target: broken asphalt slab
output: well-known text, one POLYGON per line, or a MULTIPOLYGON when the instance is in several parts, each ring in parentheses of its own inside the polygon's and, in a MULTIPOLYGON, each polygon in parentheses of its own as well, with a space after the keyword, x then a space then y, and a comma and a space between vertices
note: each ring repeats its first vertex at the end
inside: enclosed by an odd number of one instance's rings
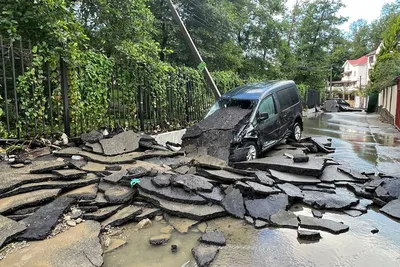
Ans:
POLYGON ((187 234, 192 227, 199 224, 199 221, 186 218, 181 218, 168 215, 164 215, 165 220, 167 221, 169 225, 170 225, 177 231, 181 234, 187 234))
POLYGON ((261 171, 256 171, 255 173, 256 181, 260 183, 267 186, 273 186, 275 182, 275 180, 271 178, 267 172, 261 171))
POLYGON ((290 228, 297 229, 298 227, 298 220, 296 214, 290 211, 280 210, 278 212, 270 216, 270 219, 271 223, 273 226, 290 228))
POLYGON ((12 240, 18 235, 23 232, 26 228, 24 224, 19 222, 14 221, 8 218, 1 215, 0 216, 0 249, 8 242, 12 240))
POLYGON ((400 199, 395 199, 397 200, 393 200, 388 203, 383 207, 380 210, 380 211, 397 219, 400 219, 400 199))
POLYGON ((139 145, 140 135, 131 131, 127 131, 116 135, 111 138, 105 139, 103 139, 99 141, 103 149, 103 154, 107 156, 113 156, 122 154, 132 152, 138 149, 139 145))
POLYGON ((44 162, 38 161, 31 167, 30 172, 32 174, 38 174, 52 172, 50 171, 56 170, 63 169, 69 165, 69 163, 67 162, 61 161, 52 161, 44 162))
POLYGON ((184 175, 180 175, 172 176, 171 181, 173 185, 178 186, 182 186, 186 189, 192 191, 211 192, 213 188, 213 184, 209 182, 209 180, 201 176, 194 175, 190 174, 186 174, 184 175))
POLYGON ((109 165, 112 164, 117 164, 132 163, 138 160, 151 158, 156 157, 171 157, 183 155, 183 152, 156 151, 142 152, 132 152, 125 154, 114 156, 107 156, 99 155, 85 151, 79 148, 71 147, 52 152, 54 155, 60 157, 70 157, 74 155, 78 155, 83 157, 88 160, 95 162, 109 165))
POLYGON ((172 201, 191 204, 206 204, 207 200, 200 196, 192 192, 187 192, 182 188, 170 186, 166 187, 158 187, 153 184, 150 178, 144 177, 146 178, 140 178, 140 182, 136 185, 140 188, 141 191, 172 201))
POLYGON ((346 174, 342 172, 338 171, 337 166, 326 166, 323 173, 319 179, 321 180, 321 182, 331 183, 338 182, 362 182, 362 180, 359 181, 346 174))
POLYGON ((94 212, 90 212, 86 213, 83 214, 83 219, 88 220, 92 220, 101 221, 113 215, 119 210, 124 207, 121 205, 117 205, 115 206, 111 206, 102 208, 94 212))
POLYGON ((205 233, 197 240, 201 243, 208 244, 208 245, 225 246, 226 244, 226 242, 225 237, 223 233, 219 231, 210 231, 205 233))
POLYGON ((142 213, 142 207, 132 206, 128 206, 124 208, 119 210, 114 214, 102 222, 101 223, 101 228, 103 229, 107 226, 115 227, 123 224, 134 219, 136 216, 142 213))
POLYGON ((72 169, 62 169, 60 170, 53 170, 52 173, 60 177, 64 180, 72 180, 81 178, 86 175, 86 172, 78 170, 72 169))
POLYGON ((213 203, 220 204, 223 199, 225 196, 225 195, 219 186, 215 186, 212 191, 213 192, 207 193, 209 192, 198 192, 198 194, 207 200, 211 201, 213 203))
POLYGON ((74 180, 63 181, 56 180, 58 181, 47 181, 43 182, 33 183, 24 184, 14 189, 2 194, 0 194, 0 198, 2 198, 19 194, 38 190, 47 189, 71 189, 80 187, 85 186, 96 183, 100 180, 93 174, 89 174, 82 179, 74 180))
POLYGON ((165 174, 160 174, 156 176, 151 178, 152 183, 156 186, 161 187, 168 187, 171 183, 171 176, 173 175, 165 174))
POLYGON ((251 217, 268 221, 270 220, 270 216, 276 213, 281 210, 285 210, 289 204, 288 196, 284 194, 278 194, 272 195, 266 198, 262 199, 246 200, 245 202, 245 206, 247 210, 251 217))
POLYGON ((28 217, 22 220, 25 225, 27 229, 22 235, 18 237, 18 240, 27 240, 25 241, 41 240, 45 239, 56 225, 59 219, 63 214, 70 206, 74 200, 70 198, 60 197, 48 204, 38 209, 35 213, 28 217))
POLYGON ((292 199, 303 199, 304 197, 304 196, 301 189, 296 186, 291 184, 292 183, 286 183, 282 184, 278 184, 277 187, 279 188, 292 199))
POLYGON ((230 183, 234 183, 238 181, 255 181, 255 177, 247 176, 240 174, 239 174, 225 170, 212 170, 200 169, 199 168, 198 173, 199 174, 210 179, 216 180, 222 182, 230 183))
POLYGON ((42 182, 52 180, 59 180, 61 179, 57 176, 53 174, 30 174, 24 173, 18 174, 11 172, 1 172, 0 170, 0 193, 4 193, 24 184, 31 183, 42 182))
POLYGON ((239 189, 233 188, 235 189, 229 189, 230 192, 227 193, 225 197, 221 202, 221 204, 228 213, 237 218, 243 219, 246 212, 244 205, 244 202, 243 197, 239 189))
POLYGON ((127 170, 123 170, 113 173, 110 175, 103 177, 103 181, 104 180, 110 183, 117 183, 127 175, 127 170))
POLYGON ((290 173, 297 175, 306 175, 316 177, 318 177, 322 175, 324 168, 324 159, 319 157, 310 157, 309 162, 303 163, 294 163, 293 160, 282 156, 275 156, 273 157, 269 157, 261 158, 246 162, 240 162, 234 163, 234 168, 244 169, 248 169, 248 168, 266 171, 271 170, 290 173))
POLYGON ((74 189, 62 195, 64 196, 76 199, 77 200, 93 200, 96 198, 98 189, 98 184, 96 183, 97 184, 93 184, 86 186, 74 189))
POLYGON ((304 185, 305 184, 317 184, 321 182, 320 180, 314 177, 310 176, 301 175, 297 175, 289 173, 272 170, 270 170, 272 177, 273 177, 278 180, 285 183, 298 184, 304 185))
POLYGON ((200 221, 222 217, 228 213, 221 206, 217 205, 197 205, 180 203, 174 202, 156 197, 156 196, 139 191, 139 195, 144 198, 145 198, 154 205, 158 207, 165 212, 172 215, 179 217, 200 221))
POLYGON ((311 229, 327 231, 333 234, 338 234, 346 232, 349 230, 349 226, 346 225, 341 223, 330 220, 311 217, 300 215, 299 216, 300 226, 304 228, 311 229))
POLYGON ((98 187, 99 191, 103 192, 104 196, 108 203, 113 204, 122 204, 128 202, 133 199, 133 198, 137 193, 137 189, 119 185, 111 184, 110 184, 104 181, 100 182, 98 187))
POLYGON ((364 175, 357 171, 347 167, 342 166, 338 166, 337 169, 337 170, 346 174, 350 176, 354 179, 361 182, 366 182, 370 179, 368 177, 364 175))
POLYGON ((100 230, 100 223, 93 221, 86 221, 72 228, 65 232, 61 233, 50 239, 47 239, 40 242, 33 242, 28 246, 15 251, 11 254, 8 254, 6 258, 0 262, 5 266, 12 267, 31 266, 35 265, 40 266, 50 266, 54 267, 73 266, 96 267, 100 267, 103 263, 103 250, 101 246, 99 238, 100 230))
POLYGON ((42 203, 55 199, 58 194, 60 193, 60 189, 45 189, 43 190, 39 190, 32 192, 20 194, 0 199, 0 214, 5 215, 3 214, 8 214, 15 210, 31 206, 35 206, 42 203))
POLYGON ((281 190, 277 189, 278 188, 266 186, 258 183, 252 182, 247 181, 246 183, 250 186, 251 191, 255 194, 260 195, 266 195, 277 194, 281 192, 281 190))
POLYGON ((211 266, 212 263, 217 255, 219 251, 219 248, 215 246, 209 246, 201 245, 192 249, 192 253, 194 258, 195 258, 196 262, 199 267, 206 267, 211 266))
POLYGON ((302 203, 304 203, 318 209, 324 209, 341 210, 348 209, 352 206, 359 204, 359 199, 355 198, 352 194, 333 194, 316 191, 303 191, 304 198, 302 203))
POLYGON ((298 235, 298 239, 313 241, 317 241, 317 240, 321 239, 321 237, 320 233, 315 231, 301 230, 300 229, 297 231, 298 235))

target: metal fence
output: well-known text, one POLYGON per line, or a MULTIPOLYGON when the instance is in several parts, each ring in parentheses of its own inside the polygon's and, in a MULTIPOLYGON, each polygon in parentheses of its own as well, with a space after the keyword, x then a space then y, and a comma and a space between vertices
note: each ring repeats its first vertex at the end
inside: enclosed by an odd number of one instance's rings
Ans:
MULTIPOLYGON (((86 113, 76 112, 79 108, 70 95, 70 76, 71 68, 61 59, 57 62, 47 62, 37 69, 31 68, 35 61, 30 42, 5 40, 0 35, 0 69, 0 138, 29 138, 41 136, 53 136, 64 132, 70 136, 75 136, 88 131, 105 127, 112 129, 119 128, 128 128, 149 133, 179 129, 186 127, 202 119, 205 113, 214 102, 214 96, 203 80, 191 80, 186 77, 184 71, 168 72, 161 82, 146 78, 149 76, 148 70, 137 65, 115 64, 105 95, 101 100, 106 112, 102 113, 91 112, 89 103, 86 113), (121 78, 124 73, 130 73, 121 78), (28 90, 26 84, 30 84, 28 90)), ((79 88, 81 95, 80 102, 85 100, 85 88, 79 88)), ((84 75, 85 69, 73 69, 76 73, 84 75)))

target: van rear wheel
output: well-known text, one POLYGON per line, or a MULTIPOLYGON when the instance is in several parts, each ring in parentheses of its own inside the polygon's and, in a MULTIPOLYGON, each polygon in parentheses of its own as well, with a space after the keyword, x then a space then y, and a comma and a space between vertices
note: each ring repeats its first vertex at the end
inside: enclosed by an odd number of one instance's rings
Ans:
POLYGON ((300 123, 296 122, 293 127, 291 138, 297 142, 299 142, 301 140, 302 132, 301 128, 300 123))

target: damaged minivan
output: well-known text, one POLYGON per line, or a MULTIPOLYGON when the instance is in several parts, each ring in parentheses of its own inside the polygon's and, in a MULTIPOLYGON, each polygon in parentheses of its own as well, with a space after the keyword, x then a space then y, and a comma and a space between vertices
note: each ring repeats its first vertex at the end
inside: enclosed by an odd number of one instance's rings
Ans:
POLYGON ((299 92, 294 81, 266 81, 242 86, 231 90, 223 95, 211 108, 206 117, 210 116, 219 109, 234 107, 243 109, 252 110, 249 118, 234 134, 234 138, 231 144, 229 162, 245 161, 249 161, 257 158, 264 152, 286 138, 290 138, 295 141, 300 141, 303 129, 302 112, 302 107, 299 92))

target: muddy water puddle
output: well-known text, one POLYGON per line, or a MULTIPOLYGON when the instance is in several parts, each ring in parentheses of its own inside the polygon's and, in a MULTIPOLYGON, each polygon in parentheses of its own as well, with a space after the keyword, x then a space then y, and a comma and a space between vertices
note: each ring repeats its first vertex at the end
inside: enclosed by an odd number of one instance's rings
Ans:
POLYGON ((178 266, 182 266, 186 264, 188 267, 194 265, 191 253, 191 249, 197 245, 198 243, 197 239, 202 235, 195 226, 193 230, 186 234, 181 234, 175 231, 172 234, 172 236, 168 244, 159 246, 150 245, 149 239, 154 236, 160 235, 160 229, 168 225, 165 221, 157 222, 154 219, 150 227, 136 231, 136 223, 127 224, 121 238, 127 241, 126 245, 104 255, 104 267, 155 267, 178 266), (178 246, 178 253, 171 253, 171 245, 174 244, 178 246))
MULTIPOLYGON (((297 240, 297 230, 280 228, 266 228, 258 230, 249 224, 245 225, 242 220, 227 218, 216 219, 208 222, 208 231, 217 229, 225 233, 227 246, 221 248, 219 253, 212 266, 230 266, 234 267, 251 266, 259 267, 270 266, 352 266, 372 267, 376 266, 395 267, 400 266, 400 223, 395 221, 372 209, 360 217, 352 217, 342 213, 325 212, 323 218, 345 223, 351 228, 347 233, 336 235, 321 231, 322 239, 318 242, 306 242, 297 240), (380 229, 377 234, 370 233, 373 228, 380 229)), ((181 234, 174 232, 170 242, 166 245, 157 247, 151 246, 148 242, 150 237, 159 233, 159 229, 165 226, 165 222, 154 222, 150 228, 134 231, 135 224, 128 224, 124 233, 128 242, 126 246, 104 256, 106 267, 117 266, 125 267, 132 266, 162 266, 166 267, 183 266, 195 266, 191 253, 191 248, 198 245, 197 240, 201 233, 191 231, 187 234, 181 234), (177 244, 179 248, 178 253, 174 254, 170 251, 170 244, 177 244)), ((302 205, 294 205, 291 210, 298 215, 312 216, 311 209, 302 205)))

